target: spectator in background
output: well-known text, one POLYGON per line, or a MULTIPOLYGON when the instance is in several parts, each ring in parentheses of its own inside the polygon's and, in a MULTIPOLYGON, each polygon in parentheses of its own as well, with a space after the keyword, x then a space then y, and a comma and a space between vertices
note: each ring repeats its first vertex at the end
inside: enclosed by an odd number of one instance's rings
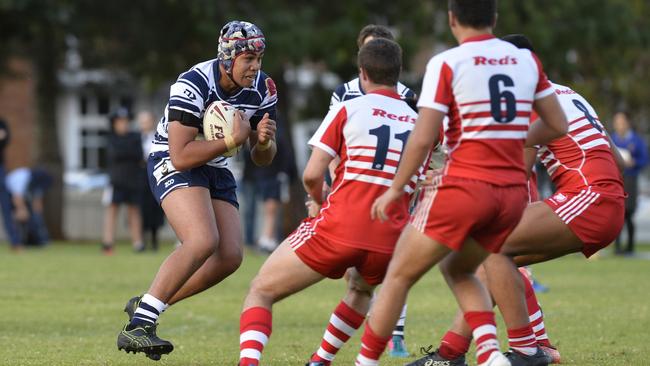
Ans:
MULTIPOLYGON (((245 218, 245 241, 247 245, 256 247, 263 252, 271 253, 278 246, 280 237, 284 234, 281 231, 282 224, 279 220, 281 216, 281 204, 288 200, 288 181, 295 167, 295 158, 288 140, 284 136, 282 128, 278 127, 276 134, 277 142, 277 150, 276 157, 270 165, 262 167, 255 165, 250 158, 249 154, 244 154, 243 188, 246 199, 245 218), (256 241, 255 235, 258 201, 262 202, 262 213, 261 217, 262 223, 259 237, 256 241)), ((277 125, 282 126, 282 122, 277 125)))
POLYGON ((18 225, 21 242, 30 245, 44 246, 48 243, 49 237, 46 225, 43 216, 44 207, 43 200, 45 191, 51 187, 52 183, 52 177, 46 170, 39 168, 34 168, 22 167, 13 170, 6 176, 6 186, 11 196, 13 204, 15 221, 18 225))
POLYGON ((128 221, 133 248, 136 252, 144 250, 142 238, 142 223, 139 206, 141 199, 143 182, 142 173, 142 160, 143 156, 141 138, 139 133, 130 132, 130 118, 128 110, 120 108, 110 116, 110 124, 111 132, 108 137, 107 152, 108 170, 110 185, 105 191, 103 201, 106 206, 104 222, 102 249, 105 254, 109 255, 113 252, 115 228, 118 209, 121 204, 127 205, 128 221))
POLYGON ((151 239, 151 247, 153 251, 158 251, 158 231, 164 222, 164 212, 156 200, 152 193, 148 183, 148 178, 146 172, 146 161, 150 152, 155 134, 155 119, 153 114, 148 111, 143 111, 138 114, 137 119, 141 137, 143 155, 142 178, 142 198, 140 203, 140 207, 142 218, 142 228, 143 234, 150 233, 151 239))
POLYGON ((627 248, 623 251, 621 243, 621 235, 616 239, 615 246, 616 254, 620 254, 633 255, 635 242, 635 225, 633 221, 633 216, 636 209, 638 193, 638 178, 641 171, 648 162, 648 155, 647 146, 642 137, 636 133, 626 112, 617 112, 614 117, 614 132, 611 137, 623 157, 626 167, 623 173, 625 191, 628 195, 625 202, 625 226, 627 229, 627 237, 628 241, 627 248))
POLYGON ((22 249, 22 243, 13 216, 11 198, 5 184, 5 176, 4 157, 6 148, 10 141, 10 133, 8 125, 4 120, 0 118, 0 208, 2 212, 5 232, 11 244, 12 250, 19 251, 22 249))

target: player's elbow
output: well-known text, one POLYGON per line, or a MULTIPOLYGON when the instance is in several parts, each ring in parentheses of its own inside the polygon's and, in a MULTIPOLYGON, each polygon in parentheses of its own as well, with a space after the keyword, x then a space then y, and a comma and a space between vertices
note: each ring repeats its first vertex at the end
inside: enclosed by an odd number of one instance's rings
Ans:
POLYGON ((310 169, 305 169, 302 179, 303 179, 303 184, 306 189, 309 189, 315 187, 318 183, 323 181, 324 178, 322 174, 310 169))
POLYGON ((181 171, 187 170, 191 168, 193 168, 192 167, 189 161, 180 154, 178 154, 170 153, 170 159, 172 164, 176 170, 181 171))

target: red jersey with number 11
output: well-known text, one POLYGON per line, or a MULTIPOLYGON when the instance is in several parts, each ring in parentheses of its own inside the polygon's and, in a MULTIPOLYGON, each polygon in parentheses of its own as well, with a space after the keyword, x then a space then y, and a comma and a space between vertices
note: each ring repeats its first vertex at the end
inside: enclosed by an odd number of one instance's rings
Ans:
MULTIPOLYGON (((395 175, 402 151, 413 128, 417 115, 394 91, 378 90, 333 106, 314 135, 309 141, 310 146, 322 149, 333 157, 340 157, 331 191, 318 216, 310 221, 311 227, 305 237, 314 233, 351 247, 385 253, 391 253, 399 235, 408 221, 408 208, 409 196, 406 194, 394 204, 390 206, 388 212, 389 220, 383 223, 379 220, 371 220, 370 209, 375 200, 390 187, 395 175)), ((413 176, 404 190, 408 193, 413 193, 418 176, 413 176)))
POLYGON ((446 134, 449 155, 444 171, 445 175, 484 181, 500 186, 526 185, 526 176, 523 159, 523 148, 529 126, 533 102, 554 93, 539 61, 533 53, 486 34, 466 39, 463 43, 432 58, 427 66, 418 107, 430 108, 448 114, 449 124, 446 134))

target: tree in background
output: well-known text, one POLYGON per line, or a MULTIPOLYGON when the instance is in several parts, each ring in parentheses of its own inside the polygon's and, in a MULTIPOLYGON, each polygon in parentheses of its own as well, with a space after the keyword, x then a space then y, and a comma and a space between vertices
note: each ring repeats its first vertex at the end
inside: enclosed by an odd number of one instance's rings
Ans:
MULTIPOLYGON (((352 2, 321 0, 299 3, 287 0, 192 1, 174 0, 103 1, 81 0, 0 0, 0 70, 6 70, 4 60, 13 55, 31 60, 36 73, 38 106, 38 159, 55 177, 55 184, 47 198, 48 210, 46 216, 53 238, 62 238, 62 166, 56 131, 56 99, 58 87, 57 72, 63 66, 66 36, 73 35, 80 40, 79 48, 85 67, 125 70, 151 91, 197 61, 216 57, 217 31, 229 19, 243 19, 255 22, 264 30, 268 44, 264 68, 274 77, 280 92, 279 111, 288 123, 307 117, 322 118, 327 109, 330 91, 314 91, 306 109, 297 112, 292 106, 288 87, 283 76, 286 69, 307 62, 316 63, 346 79, 357 73, 355 39, 360 28, 369 23, 385 24, 395 29, 404 50, 405 65, 417 64, 417 70, 404 70, 415 82, 424 70, 423 63, 410 62, 419 54, 425 61, 440 44, 453 45, 446 26, 446 0, 416 1, 361 0, 352 2)), ((617 108, 626 107, 646 131, 649 118, 650 82, 650 4, 644 0, 584 0, 578 1, 548 0, 500 0, 497 34, 525 33, 532 39, 550 75, 559 82, 571 85, 593 102, 605 120, 617 108)))

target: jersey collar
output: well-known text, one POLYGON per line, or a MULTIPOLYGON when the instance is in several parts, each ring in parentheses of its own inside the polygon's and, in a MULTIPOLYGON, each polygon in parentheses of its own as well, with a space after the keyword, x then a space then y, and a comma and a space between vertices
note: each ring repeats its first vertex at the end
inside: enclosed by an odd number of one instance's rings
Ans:
POLYGON ((368 94, 377 94, 401 100, 401 98, 399 94, 392 90, 386 89, 377 89, 367 93, 368 94))
POLYGON ((464 44, 470 42, 475 42, 487 40, 491 39, 496 38, 493 34, 481 34, 483 35, 479 35, 471 37, 466 38, 461 44, 464 44))

